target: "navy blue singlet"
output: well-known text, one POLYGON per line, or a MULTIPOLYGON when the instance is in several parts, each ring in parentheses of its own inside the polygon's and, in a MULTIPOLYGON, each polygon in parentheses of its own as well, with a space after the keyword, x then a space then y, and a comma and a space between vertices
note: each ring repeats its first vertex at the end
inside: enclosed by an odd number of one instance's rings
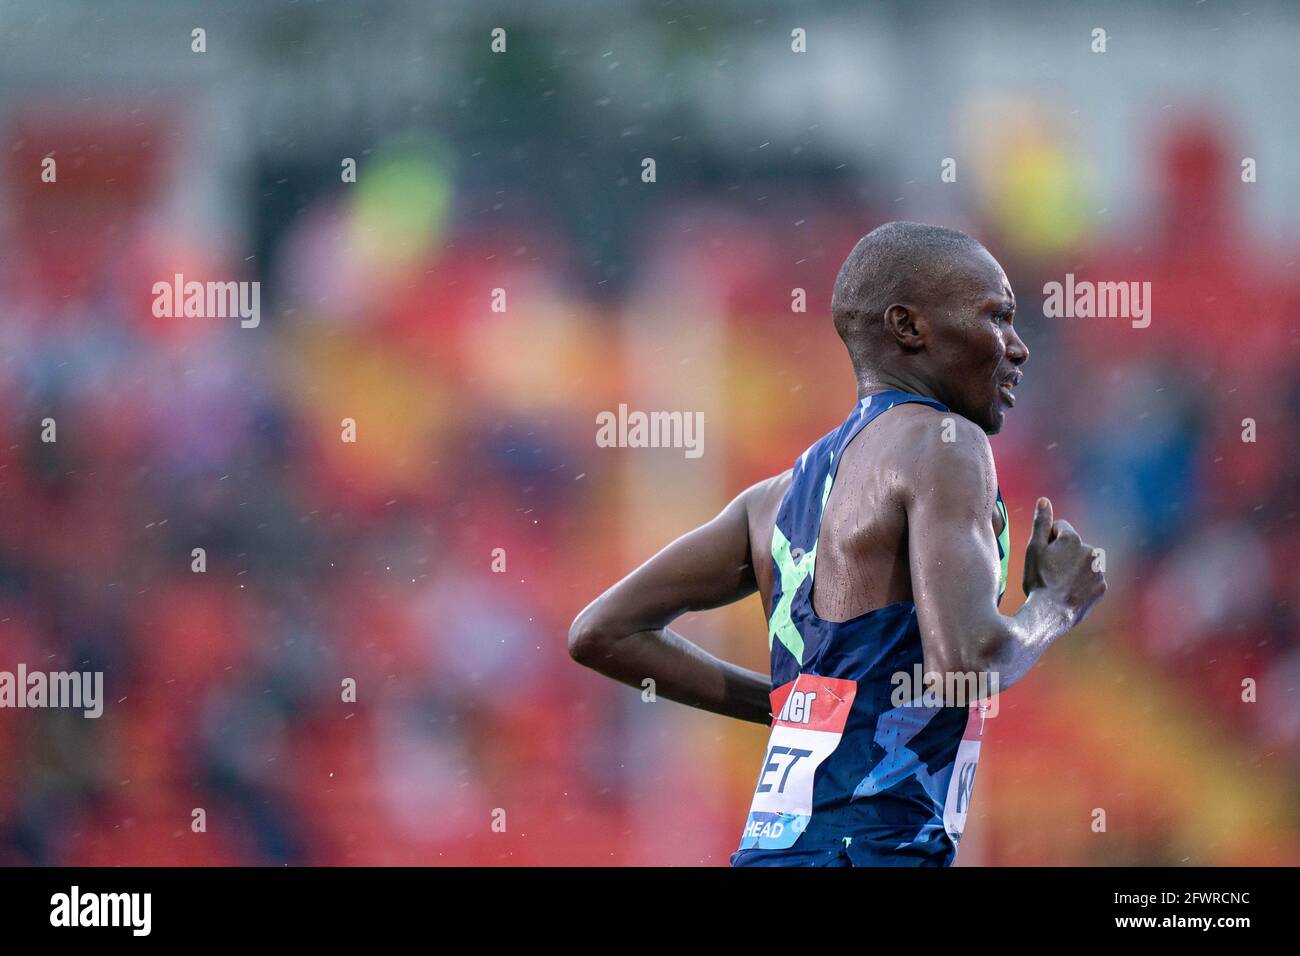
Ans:
MULTIPOLYGON (((892 407, 915 401, 948 412, 941 402, 899 391, 885 391, 863 398, 841 426, 814 444, 797 460, 773 530, 771 550, 775 578, 769 620, 774 725, 734 865, 950 865, 955 858, 972 791, 983 723, 982 705, 949 706, 921 701, 922 647, 914 602, 900 601, 842 622, 825 621, 812 610, 812 589, 821 519, 844 450, 865 426, 892 407), (909 686, 900 675, 916 678, 909 686)), ((996 538, 1002 566, 999 602, 1006 585, 1008 545, 1007 515, 999 489, 997 501, 1004 529, 996 538)))

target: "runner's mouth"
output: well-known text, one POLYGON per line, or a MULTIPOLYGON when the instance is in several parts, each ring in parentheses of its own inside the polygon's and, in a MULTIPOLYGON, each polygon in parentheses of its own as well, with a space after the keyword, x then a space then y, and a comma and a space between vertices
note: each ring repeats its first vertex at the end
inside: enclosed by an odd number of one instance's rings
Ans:
POLYGON ((1022 377, 1020 373, 1016 373, 1003 381, 999 387, 998 392, 1004 403, 1009 407, 1014 407, 1015 403, 1015 395, 1013 390, 1019 383, 1022 377))

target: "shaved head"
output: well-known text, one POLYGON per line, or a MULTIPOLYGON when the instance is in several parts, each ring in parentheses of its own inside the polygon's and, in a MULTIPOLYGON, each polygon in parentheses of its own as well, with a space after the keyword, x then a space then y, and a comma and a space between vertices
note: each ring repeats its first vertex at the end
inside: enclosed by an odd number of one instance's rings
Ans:
POLYGON ((927 310, 939 305, 955 291, 954 286, 966 276, 972 255, 985 251, 974 238, 955 229, 902 221, 883 224, 859 240, 846 259, 836 279, 832 299, 832 314, 836 330, 845 343, 856 371, 872 367, 886 336, 883 320, 886 310, 896 303, 927 310))
POLYGON ((875 229, 857 243, 840 269, 831 299, 834 324, 849 353, 857 381, 859 397, 891 388, 934 398, 993 434, 1001 428, 1005 410, 1015 404, 1013 388, 1020 380, 1019 367, 1028 359, 1028 351, 1014 326, 1015 298, 1004 270, 979 242, 958 230, 910 222, 890 222, 875 229))

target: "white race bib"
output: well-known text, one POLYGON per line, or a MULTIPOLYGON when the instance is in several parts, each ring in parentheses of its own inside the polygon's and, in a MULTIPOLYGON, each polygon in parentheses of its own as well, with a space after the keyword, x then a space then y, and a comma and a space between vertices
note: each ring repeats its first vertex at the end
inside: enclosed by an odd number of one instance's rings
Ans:
POLYGON ((815 769, 839 746, 856 691, 856 681, 804 674, 771 693, 773 712, 777 714, 739 849, 789 849, 805 830, 812 816, 815 769))

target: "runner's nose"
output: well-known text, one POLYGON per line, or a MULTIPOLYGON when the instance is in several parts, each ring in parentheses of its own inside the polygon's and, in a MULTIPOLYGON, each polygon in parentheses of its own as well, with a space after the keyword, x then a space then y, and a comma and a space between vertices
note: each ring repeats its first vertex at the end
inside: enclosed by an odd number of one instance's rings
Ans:
POLYGON ((1008 360, 1017 366, 1024 364, 1028 360, 1029 350, 1013 325, 1008 327, 1009 336, 1006 342, 1006 353, 1008 360))

